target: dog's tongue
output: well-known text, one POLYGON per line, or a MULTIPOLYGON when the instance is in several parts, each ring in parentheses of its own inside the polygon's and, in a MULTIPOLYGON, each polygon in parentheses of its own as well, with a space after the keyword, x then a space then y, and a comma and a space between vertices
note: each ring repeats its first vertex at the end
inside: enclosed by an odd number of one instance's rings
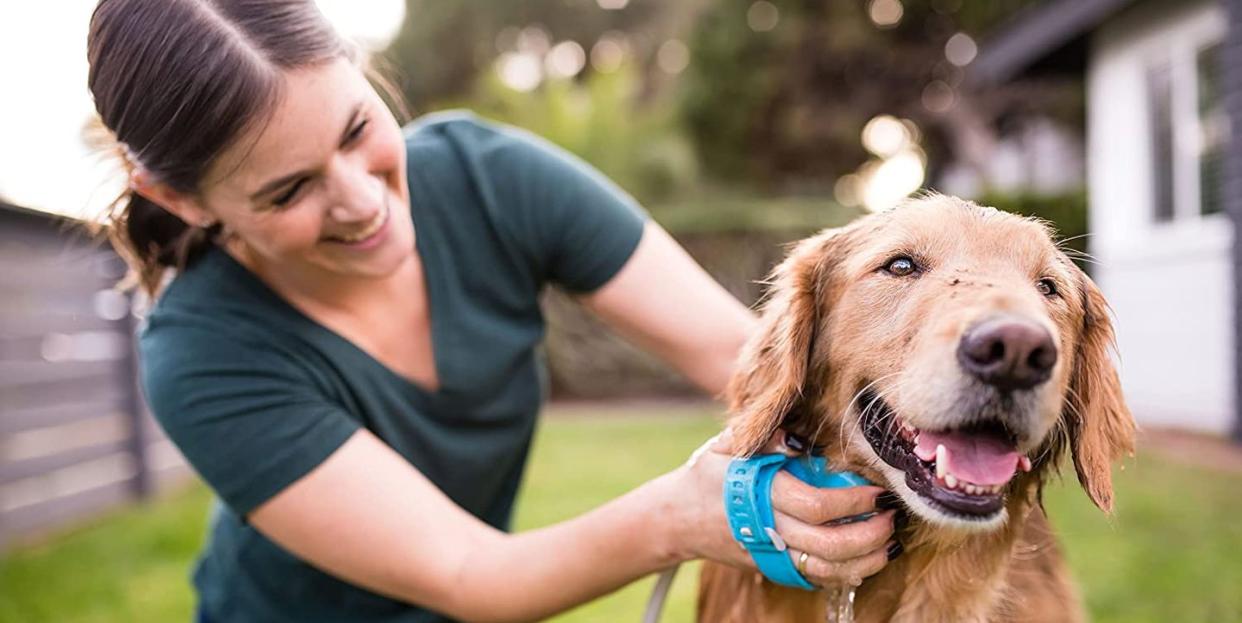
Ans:
POLYGON ((946 447, 947 471, 959 479, 979 485, 994 485, 1007 483, 1015 472, 1020 457, 1012 445, 1000 439, 986 435, 972 435, 961 433, 935 433, 920 431, 916 453, 921 457, 934 457, 938 444, 946 447))

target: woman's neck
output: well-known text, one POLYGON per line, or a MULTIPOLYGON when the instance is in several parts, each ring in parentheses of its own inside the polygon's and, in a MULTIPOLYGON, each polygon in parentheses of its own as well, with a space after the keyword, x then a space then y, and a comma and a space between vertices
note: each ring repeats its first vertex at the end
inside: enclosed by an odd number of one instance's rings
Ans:
POLYGON ((333 274, 311 267, 282 266, 278 269, 256 258, 244 249, 226 245, 225 251, 288 302, 313 317, 334 316, 364 316, 378 305, 387 307, 399 301, 425 297, 424 276, 420 259, 417 253, 412 253, 394 270, 386 275, 378 277, 333 274))

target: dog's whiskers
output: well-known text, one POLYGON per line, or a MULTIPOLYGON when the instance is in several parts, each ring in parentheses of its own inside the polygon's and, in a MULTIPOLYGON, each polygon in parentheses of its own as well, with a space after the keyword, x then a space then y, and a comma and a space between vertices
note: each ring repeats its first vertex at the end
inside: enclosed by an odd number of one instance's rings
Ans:
MULTIPOLYGON (((870 382, 853 395, 850 401, 840 415, 840 420, 838 433, 839 447, 839 455, 844 457, 846 450, 846 428, 850 422, 847 416, 853 409, 855 405, 866 392, 874 387, 877 389, 877 397, 880 393, 877 384, 883 381, 900 375, 900 371, 883 375, 870 382)), ((823 426, 827 423, 828 418, 824 417, 819 420, 813 439, 818 439, 823 430, 823 426)))

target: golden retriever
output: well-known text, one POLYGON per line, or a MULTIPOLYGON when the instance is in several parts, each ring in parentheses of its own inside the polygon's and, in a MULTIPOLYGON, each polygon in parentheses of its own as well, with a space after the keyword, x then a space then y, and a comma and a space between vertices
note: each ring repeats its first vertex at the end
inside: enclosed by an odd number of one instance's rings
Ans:
MULTIPOLYGON (((1107 305, 1099 290, 1054 242, 1044 223, 944 195, 930 194, 802 241, 775 270, 758 333, 746 347, 728 391, 735 448, 745 455, 759 450, 779 427, 822 445, 833 469, 851 470, 897 493, 911 518, 897 535, 906 552, 857 587, 855 621, 944 622, 1076 621, 1084 617, 1042 506, 1040 490, 1068 449, 1085 493, 1106 513, 1112 509, 1111 462, 1133 450, 1135 426, 1122 397, 1110 354, 1114 339, 1107 305)), ((825 618, 826 593, 784 588, 763 580, 756 572, 707 563, 700 579, 699 622, 821 622, 825 618)))

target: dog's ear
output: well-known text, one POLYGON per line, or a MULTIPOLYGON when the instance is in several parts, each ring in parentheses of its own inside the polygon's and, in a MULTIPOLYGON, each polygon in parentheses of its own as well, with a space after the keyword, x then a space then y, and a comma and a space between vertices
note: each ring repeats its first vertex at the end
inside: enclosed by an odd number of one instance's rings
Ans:
POLYGON ((1083 308, 1083 319, 1071 373, 1069 403, 1066 414, 1073 459, 1080 483, 1097 507, 1106 512, 1111 512, 1113 504, 1111 463, 1124 455, 1133 454, 1136 429, 1131 413, 1124 400, 1117 372, 1110 354, 1115 349, 1115 338, 1107 303, 1097 286, 1081 271, 1076 269, 1083 308))
POLYGON ((826 268, 838 254, 832 250, 843 245, 844 229, 830 229, 801 241, 773 271, 768 280, 769 289, 762 307, 759 327, 743 349, 739 359, 738 368, 725 391, 733 418, 732 425, 735 451, 743 455, 753 454, 763 446, 789 413, 799 405, 805 385, 813 342, 820 319, 818 311, 826 286, 826 268))

